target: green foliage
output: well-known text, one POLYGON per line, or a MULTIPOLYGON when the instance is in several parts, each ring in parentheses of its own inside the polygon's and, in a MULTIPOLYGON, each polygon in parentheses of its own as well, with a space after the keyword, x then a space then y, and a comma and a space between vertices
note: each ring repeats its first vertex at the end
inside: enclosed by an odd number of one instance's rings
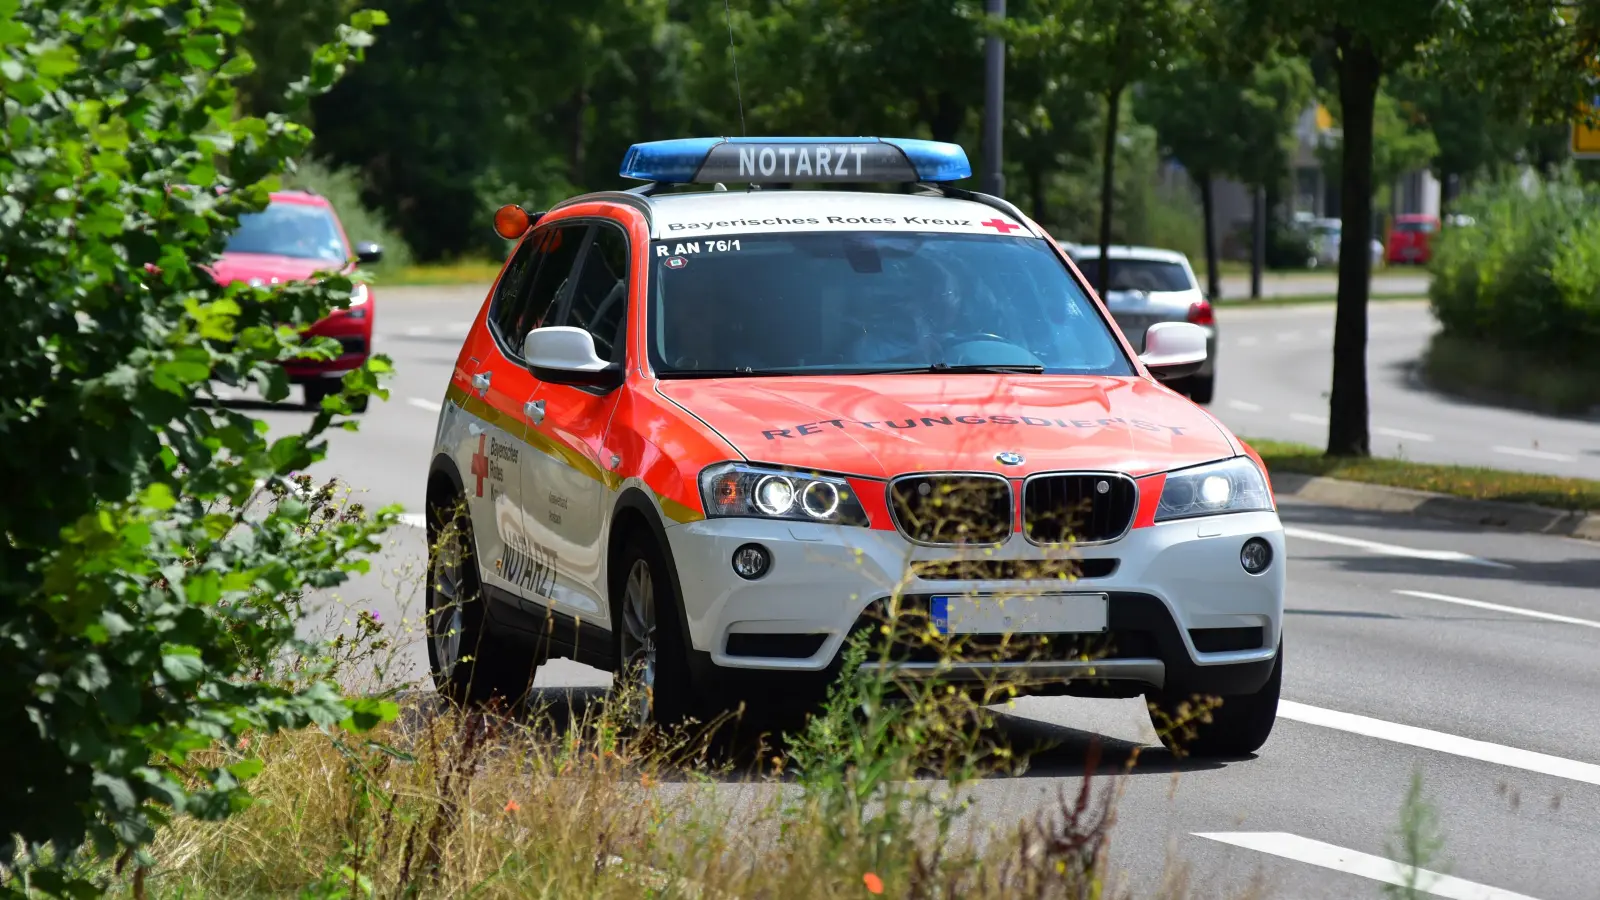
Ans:
MULTIPOLYGON (((1375 190, 1387 187, 1406 173, 1432 166, 1441 152, 1441 145, 1429 128, 1425 117, 1412 104, 1403 104, 1388 92, 1380 90, 1376 98, 1373 121, 1372 180, 1375 190)), ((1342 140, 1335 138, 1317 147, 1317 153, 1328 178, 1337 181, 1342 170, 1342 140)), ((1337 121, 1339 106, 1336 98, 1327 97, 1325 104, 1337 121)))
POLYGON ((1388 854, 1407 868, 1402 870, 1399 883, 1385 882, 1383 888, 1384 896, 1400 900, 1421 900, 1426 895, 1431 896, 1432 876, 1422 872, 1439 872, 1440 868, 1435 859, 1445 846, 1437 821, 1437 813, 1424 797, 1421 771, 1415 771, 1413 775, 1401 807, 1400 818, 1396 831, 1397 845, 1391 844, 1388 854))
POLYGON ((1583 364, 1593 359, 1593 348, 1600 339, 1600 187, 1582 185, 1568 174, 1552 181, 1497 181, 1472 190, 1458 200, 1458 211, 1475 219, 1475 225, 1445 228, 1433 241, 1431 305, 1445 333, 1552 360, 1583 364))
MULTIPOLYGON (((173 815, 222 818, 249 804, 243 785, 260 766, 205 767, 194 754, 245 731, 316 723, 362 728, 393 714, 393 706, 373 700, 345 701, 326 678, 274 681, 259 669, 268 660, 323 654, 295 637, 293 611, 300 599, 359 570, 393 515, 347 510, 312 519, 312 504, 283 480, 323 456, 325 431, 349 412, 351 398, 377 392, 383 358, 345 376, 346 394, 329 398, 304 432, 268 435, 266 423, 206 401, 212 383, 259 387, 273 400, 288 393, 281 361, 303 353, 330 354, 333 341, 300 342, 300 330, 350 298, 352 279, 344 273, 270 290, 216 283, 208 273, 242 213, 260 210, 287 161, 302 156, 312 135, 278 115, 239 118, 235 85, 254 65, 236 46, 244 15, 232 0, 0 0, 0 74, 5 124, 0 155, 0 301, 8 325, 0 341, 0 471, 10 491, 0 517, 0 724, 9 768, 0 791, 0 862, 45 893, 75 890, 68 875, 82 847, 101 857, 134 853, 173 815)), ((318 48, 284 100, 291 109, 331 85, 362 52, 383 15, 368 11, 339 27, 337 42, 318 48)))

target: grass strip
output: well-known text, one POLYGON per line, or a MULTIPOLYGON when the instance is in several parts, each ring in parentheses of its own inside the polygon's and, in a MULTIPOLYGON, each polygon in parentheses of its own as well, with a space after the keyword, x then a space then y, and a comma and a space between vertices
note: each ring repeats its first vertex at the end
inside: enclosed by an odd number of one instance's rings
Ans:
POLYGON ((483 284, 491 283, 498 275, 502 266, 501 262, 479 259, 467 259, 446 263, 433 263, 407 266, 381 279, 381 286, 421 286, 483 284))
MULTIPOLYGON (((1269 307, 1308 304, 1333 303, 1338 298, 1336 294, 1320 293, 1316 294, 1268 296, 1257 299, 1245 297, 1226 297, 1213 302, 1214 306, 1225 308, 1269 307)), ((1395 301, 1422 301, 1428 298, 1414 293, 1382 293, 1369 296, 1370 302, 1395 301)))
POLYGON ((1393 458, 1346 458, 1325 456, 1321 448, 1298 443, 1244 438, 1260 454, 1272 473, 1296 473, 1365 483, 1420 490, 1473 499, 1532 504, 1558 509, 1600 512, 1600 481, 1473 467, 1421 463, 1393 458))

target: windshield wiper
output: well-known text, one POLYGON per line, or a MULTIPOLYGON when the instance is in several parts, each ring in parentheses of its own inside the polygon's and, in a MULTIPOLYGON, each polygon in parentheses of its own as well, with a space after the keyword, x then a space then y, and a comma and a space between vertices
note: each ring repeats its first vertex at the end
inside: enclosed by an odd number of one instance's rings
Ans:
POLYGON ((955 365, 940 362, 925 366, 862 370, 862 374, 961 374, 965 373, 984 374, 1042 374, 1045 370, 1045 366, 1030 364, 967 364, 955 365))
POLYGON ((665 371, 660 373, 662 377, 677 378, 710 378, 778 376, 798 374, 801 370, 791 369, 756 369, 749 367, 735 367, 720 369, 690 369, 665 371))

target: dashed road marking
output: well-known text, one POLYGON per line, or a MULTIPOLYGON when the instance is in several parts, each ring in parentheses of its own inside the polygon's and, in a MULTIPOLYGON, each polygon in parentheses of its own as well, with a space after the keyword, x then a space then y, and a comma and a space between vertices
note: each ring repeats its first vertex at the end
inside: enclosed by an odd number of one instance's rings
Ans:
POLYGON ((1300 332, 1296 331, 1278 333, 1275 338, 1281 343, 1293 342, 1300 338, 1300 332))
POLYGON ((1258 346, 1260 340, 1254 336, 1244 336, 1239 338, 1237 342, 1239 346, 1248 347, 1258 346))
POLYGON ((1248 412, 1261 412, 1263 407, 1253 403, 1237 400, 1231 400, 1228 405, 1232 408, 1248 412))
POLYGON ((1435 440, 1433 436, 1428 434, 1405 430, 1386 427, 1375 427, 1371 430, 1377 434, 1407 440, 1422 442, 1431 442, 1435 440))
POLYGON ((1459 551, 1445 550, 1433 550, 1407 547, 1317 531, 1291 526, 1285 526, 1285 536, 1363 549, 1378 554, 1446 562, 1455 562, 1497 568, 1512 569, 1511 565, 1470 555, 1459 551))
POLYGON ((1452 900, 1535 900, 1528 896, 1474 882, 1285 832, 1194 832, 1195 836, 1283 858, 1398 886, 1414 885, 1417 890, 1452 900))
POLYGON ((411 397, 406 400, 412 406, 433 412, 438 412, 442 408, 440 402, 417 397, 411 397))
POLYGON ((1565 454, 1539 450, 1504 446, 1495 446, 1491 448, 1494 452, 1533 459, 1564 462, 1575 462, 1575 457, 1565 454))
POLYGON ((424 515, 419 513, 405 513, 400 515, 399 519, 402 525, 418 528, 424 528, 426 523, 424 515))
POLYGON ((1556 622, 1600 629, 1600 621, 1589 620, 1522 608, 1503 605, 1423 591, 1396 589, 1395 593, 1402 595, 1534 618, 1556 622))
POLYGON ((1289 418, 1297 422, 1325 426, 1328 424, 1328 419, 1324 417, 1301 413, 1292 413, 1289 418))
POLYGON ((1325 709, 1280 699, 1277 714, 1280 718, 1365 736, 1592 785, 1600 785, 1600 765, 1593 764, 1354 714, 1325 709))

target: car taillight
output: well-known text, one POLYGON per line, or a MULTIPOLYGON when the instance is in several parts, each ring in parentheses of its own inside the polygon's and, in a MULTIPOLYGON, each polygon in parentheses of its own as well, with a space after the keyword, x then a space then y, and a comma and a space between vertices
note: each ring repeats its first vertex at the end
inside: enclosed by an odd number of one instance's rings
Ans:
POLYGON ((1205 300, 1200 300, 1190 305, 1187 317, 1188 322, 1199 325, 1210 326, 1214 324, 1214 313, 1211 304, 1205 300))

